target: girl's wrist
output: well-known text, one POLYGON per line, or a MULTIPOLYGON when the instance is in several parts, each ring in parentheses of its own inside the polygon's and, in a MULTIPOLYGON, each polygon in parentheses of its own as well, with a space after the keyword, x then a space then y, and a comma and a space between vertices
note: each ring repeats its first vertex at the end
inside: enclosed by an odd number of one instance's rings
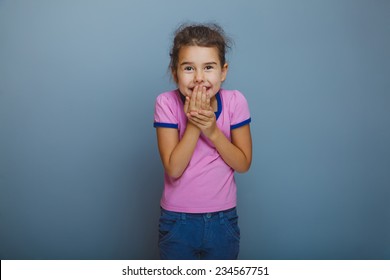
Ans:
POLYGON ((213 132, 211 132, 208 136, 209 139, 214 145, 215 143, 218 139, 221 133, 222 133, 218 127, 216 126, 213 132))
POLYGON ((199 128, 188 120, 187 121, 186 131, 196 133, 200 135, 201 131, 200 128, 199 128))

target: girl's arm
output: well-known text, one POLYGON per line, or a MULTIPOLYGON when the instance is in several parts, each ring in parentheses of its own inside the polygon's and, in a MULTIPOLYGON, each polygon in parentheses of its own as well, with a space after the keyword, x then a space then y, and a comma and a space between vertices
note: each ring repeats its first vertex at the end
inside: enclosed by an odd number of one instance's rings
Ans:
POLYGON ((231 130, 231 136, 232 142, 230 142, 222 132, 217 128, 215 132, 209 138, 215 146, 218 151, 225 162, 236 171, 242 173, 248 171, 250 167, 252 159, 252 143, 249 123, 241 127, 231 130))
POLYGON ((190 111, 189 109, 187 115, 189 122, 195 125, 214 145, 224 161, 232 168, 236 171, 242 173, 248 171, 250 167, 252 159, 252 142, 249 124, 231 130, 231 141, 227 138, 217 126, 215 114, 210 106, 210 97, 203 91, 201 92, 197 91, 196 96, 192 96, 190 101, 188 99, 190 111), (202 108, 199 110, 191 110, 193 102, 198 104, 194 107, 202 108))
MULTIPOLYGON (((157 134, 158 146, 160 155, 165 171, 170 177, 177 178, 181 176, 188 165, 195 149, 198 140, 201 132, 199 128, 192 124, 193 123, 188 122, 185 131, 181 140, 179 138, 179 132, 177 129, 158 127, 157 130, 157 134)), ((189 101, 187 97, 184 106, 184 110, 186 114, 189 107, 189 101)))
POLYGON ((231 143, 228 139, 217 126, 214 112, 210 110, 201 110, 198 112, 192 112, 188 114, 190 122, 196 125, 203 133, 215 146, 224 161, 232 168, 236 171, 242 173, 248 171, 250 167, 252 159, 252 143, 249 123, 244 126, 231 130, 231 143))

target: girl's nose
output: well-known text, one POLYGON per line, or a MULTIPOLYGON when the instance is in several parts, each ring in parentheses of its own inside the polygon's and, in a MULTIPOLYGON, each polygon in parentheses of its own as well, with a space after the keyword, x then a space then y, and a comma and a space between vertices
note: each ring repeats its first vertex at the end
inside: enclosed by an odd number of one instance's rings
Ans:
POLYGON ((204 80, 204 76, 202 71, 197 71, 195 74, 195 82, 198 83, 202 83, 204 80))

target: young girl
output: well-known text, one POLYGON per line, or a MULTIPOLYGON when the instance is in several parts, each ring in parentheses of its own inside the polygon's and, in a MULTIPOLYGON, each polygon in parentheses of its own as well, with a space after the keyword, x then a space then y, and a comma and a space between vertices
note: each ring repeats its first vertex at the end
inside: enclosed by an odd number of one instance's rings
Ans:
POLYGON ((240 234, 237 222, 238 218, 236 211, 236 185, 233 171, 246 172, 251 165, 252 151, 251 135, 249 124, 251 120, 247 101, 239 91, 222 89, 221 84, 226 78, 228 67, 225 57, 226 50, 229 46, 223 31, 218 25, 183 25, 176 31, 171 53, 170 67, 173 78, 179 89, 160 94, 156 99, 154 121, 157 132, 158 146, 165 172, 163 193, 161 201, 161 214, 159 228, 159 246, 161 259, 238 259, 240 234))

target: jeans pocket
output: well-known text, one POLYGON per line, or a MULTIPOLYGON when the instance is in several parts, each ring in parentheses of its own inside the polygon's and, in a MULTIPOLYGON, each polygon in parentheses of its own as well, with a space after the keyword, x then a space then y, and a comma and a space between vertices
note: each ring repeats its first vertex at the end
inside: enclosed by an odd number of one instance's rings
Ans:
POLYGON ((167 241, 173 237, 178 230, 180 226, 180 218, 175 216, 170 215, 166 212, 162 211, 159 221, 159 241, 160 243, 166 241, 167 241))
POLYGON ((238 216, 236 213, 236 211, 233 211, 229 213, 226 213, 224 217, 225 219, 225 224, 228 231, 235 239, 240 240, 240 229, 238 225, 238 216))

